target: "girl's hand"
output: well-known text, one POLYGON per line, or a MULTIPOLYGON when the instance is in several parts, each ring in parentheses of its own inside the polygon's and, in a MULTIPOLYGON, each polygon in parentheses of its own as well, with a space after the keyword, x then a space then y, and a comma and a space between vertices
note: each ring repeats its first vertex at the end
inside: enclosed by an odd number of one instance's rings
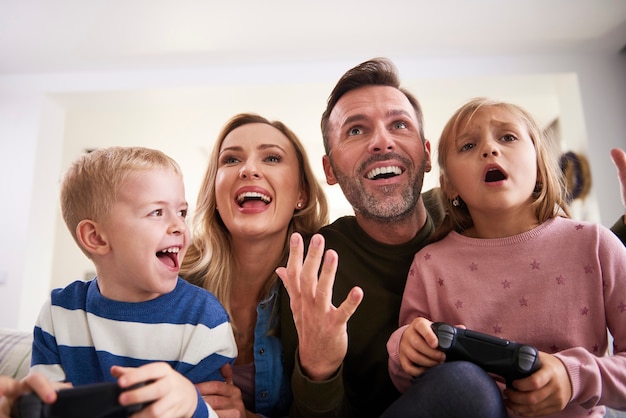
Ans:
POLYGON ((570 401, 572 394, 571 383, 566 369, 562 362, 556 357, 543 352, 539 352, 539 358, 542 364, 541 368, 530 376, 513 382, 513 386, 517 390, 506 389, 504 393, 508 407, 520 415, 531 417, 552 414, 563 410, 570 401))
POLYGON ((445 354, 437 349, 438 343, 438 339, 431 327, 432 322, 422 317, 418 317, 411 322, 402 335, 399 346, 399 359, 402 369, 407 373, 414 377, 418 376, 428 368, 433 367, 445 361, 445 354))

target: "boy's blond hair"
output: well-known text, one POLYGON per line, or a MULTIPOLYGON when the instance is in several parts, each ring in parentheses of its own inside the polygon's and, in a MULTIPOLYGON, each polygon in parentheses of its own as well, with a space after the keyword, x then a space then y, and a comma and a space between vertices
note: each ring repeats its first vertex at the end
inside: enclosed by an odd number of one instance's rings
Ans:
POLYGON ((60 196, 62 216, 75 241, 89 258, 89 255, 80 244, 76 230, 79 223, 83 220, 87 219, 98 222, 105 218, 109 215, 118 195, 121 186, 130 174, 139 170, 162 169, 171 170, 182 178, 182 173, 178 164, 171 158, 162 152, 157 150, 140 147, 110 147, 95 150, 83 155, 73 162, 63 178, 60 196))

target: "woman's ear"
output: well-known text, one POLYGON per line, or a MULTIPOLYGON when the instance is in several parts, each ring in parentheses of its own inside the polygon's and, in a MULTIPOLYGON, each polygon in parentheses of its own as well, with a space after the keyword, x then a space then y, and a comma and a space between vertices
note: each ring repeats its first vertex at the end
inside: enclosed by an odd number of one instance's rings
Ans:
POLYGON ((77 239, 84 250, 91 254, 98 255, 106 254, 110 248, 105 236, 102 234, 101 225, 94 221, 87 219, 83 220, 77 225, 76 230, 77 239))
POLYGON ((302 186, 300 192, 298 193, 298 197, 296 203, 296 208, 298 209, 302 209, 306 207, 308 203, 309 198, 309 194, 306 186, 302 186))

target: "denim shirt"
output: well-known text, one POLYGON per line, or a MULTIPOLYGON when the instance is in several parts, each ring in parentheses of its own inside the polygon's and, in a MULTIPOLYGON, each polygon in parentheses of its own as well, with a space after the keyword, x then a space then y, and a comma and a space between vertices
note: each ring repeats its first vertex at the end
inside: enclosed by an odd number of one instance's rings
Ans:
POLYGON ((257 320, 254 332, 255 394, 255 412, 262 415, 275 417, 280 416, 287 416, 292 399, 289 381, 284 372, 282 346, 280 339, 275 334, 280 331, 278 314, 279 304, 279 284, 277 283, 272 289, 269 296, 257 305, 257 320))

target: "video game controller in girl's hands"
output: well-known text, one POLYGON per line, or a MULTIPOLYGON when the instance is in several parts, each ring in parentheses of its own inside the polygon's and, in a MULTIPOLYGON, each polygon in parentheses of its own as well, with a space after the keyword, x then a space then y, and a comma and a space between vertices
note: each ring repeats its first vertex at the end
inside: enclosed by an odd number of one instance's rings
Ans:
POLYGON ((490 373, 503 377, 508 387, 512 388, 512 381, 523 378, 532 374, 541 367, 537 349, 532 346, 519 343, 479 332, 455 327, 449 324, 441 322, 435 322, 431 326, 439 340, 438 349, 446 353, 446 361, 455 361, 462 360, 474 363, 490 373))

